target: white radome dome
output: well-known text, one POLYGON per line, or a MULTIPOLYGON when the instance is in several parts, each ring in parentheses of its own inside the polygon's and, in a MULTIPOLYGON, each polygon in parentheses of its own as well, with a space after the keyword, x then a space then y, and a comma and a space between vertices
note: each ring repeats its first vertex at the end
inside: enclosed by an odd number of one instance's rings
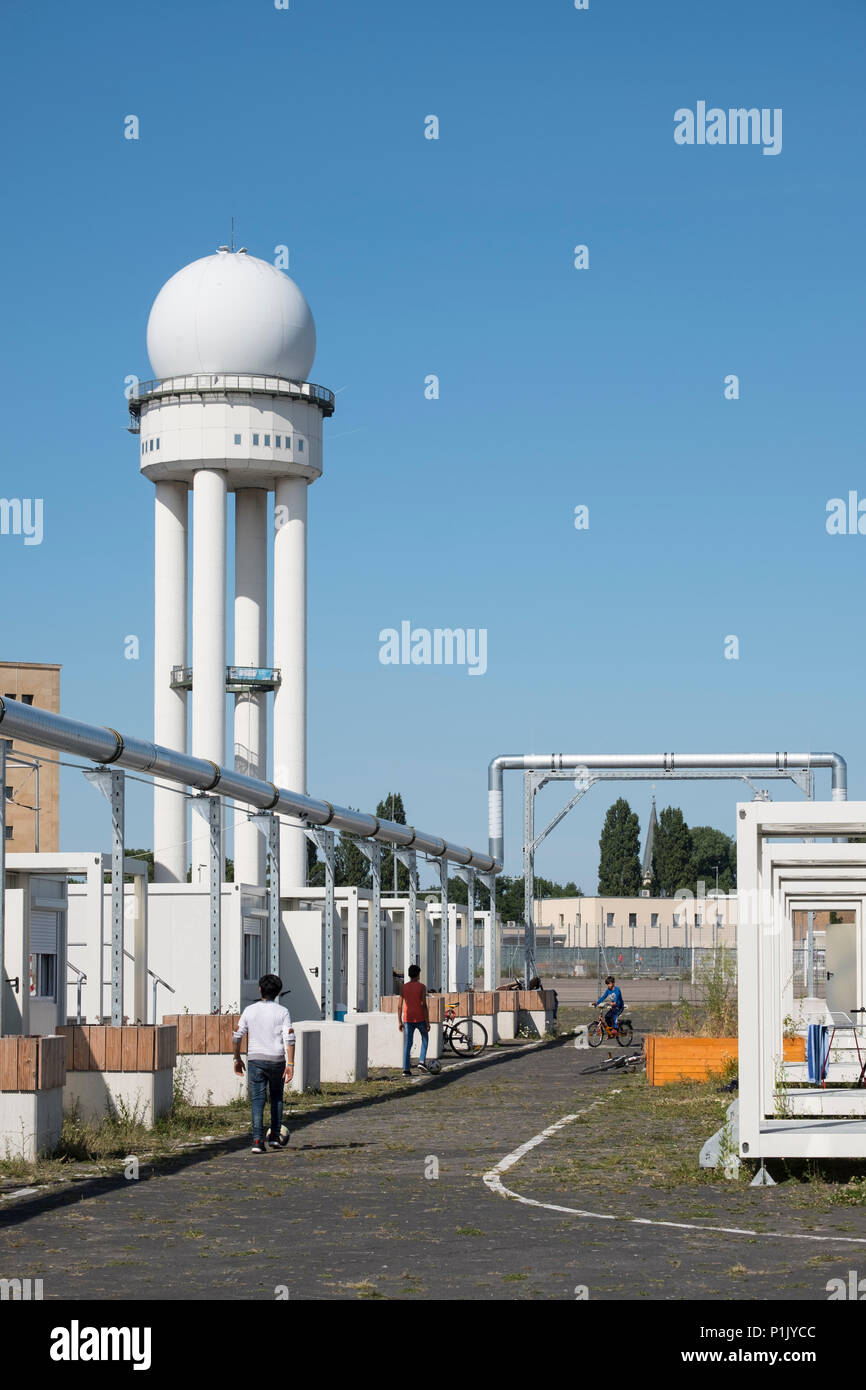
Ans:
POLYGON ((147 329, 147 350, 155 377, 159 379, 192 374, 244 373, 307 381, 316 351, 315 324, 307 301, 295 282, 273 265, 241 251, 234 253, 222 248, 217 253, 192 262, 169 279, 158 294, 150 312, 147 329))

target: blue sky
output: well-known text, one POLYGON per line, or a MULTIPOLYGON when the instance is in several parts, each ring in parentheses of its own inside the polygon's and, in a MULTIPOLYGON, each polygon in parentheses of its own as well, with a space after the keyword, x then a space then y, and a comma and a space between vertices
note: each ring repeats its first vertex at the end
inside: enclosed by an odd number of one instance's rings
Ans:
MULTIPOLYGON (((0 535, 3 659, 62 662, 65 712, 148 736, 152 730, 152 485, 141 477, 122 392, 126 374, 150 377, 144 334, 151 301, 170 274, 230 239, 268 260, 282 243, 316 318, 319 348, 311 379, 339 390, 337 415, 325 425, 325 473, 310 492, 310 792, 367 808, 396 787, 417 825, 481 849, 486 845, 486 763, 497 752, 836 749, 849 759, 852 796, 866 797, 862 596, 866 537, 826 534, 826 501, 866 487, 862 462, 864 49, 866 14, 860 0, 696 6, 692 1, 594 0, 581 12, 570 1, 442 0, 434 6, 294 0, 197 3, 6 8, 3 19, 2 478, 2 496, 44 498, 43 544, 0 535), (380 665, 378 632, 407 618, 416 626, 488 629, 488 671, 380 665), (674 144, 674 110, 697 104, 783 109, 783 151, 674 144), (141 660, 124 660, 125 635, 140 636, 141 660), (575 244, 589 245, 590 269, 573 269, 575 244), (590 530, 574 530, 574 507, 590 506, 590 530), (122 138, 126 115, 140 117, 140 140, 122 138), (740 376, 740 400, 724 400, 727 374, 740 376), (724 660, 726 635, 739 636, 740 660, 724 660), (423 138, 427 115, 439 116, 440 139, 423 138), (424 399, 427 375, 440 377, 440 399, 424 399)), ((539 852, 537 871, 594 889, 602 813, 618 791, 595 789, 539 852)), ((62 786, 62 843, 73 849, 105 841, 105 806, 75 773, 62 786)), ((657 787, 691 821, 734 831, 734 785, 657 787)), ((507 869, 519 869, 520 787, 516 774, 506 784, 507 869)), ((130 792, 129 842, 151 844, 150 796, 140 785, 130 792)), ((645 827, 650 788, 625 788, 645 827)), ((565 798, 554 788, 543 793, 539 815, 565 798)))

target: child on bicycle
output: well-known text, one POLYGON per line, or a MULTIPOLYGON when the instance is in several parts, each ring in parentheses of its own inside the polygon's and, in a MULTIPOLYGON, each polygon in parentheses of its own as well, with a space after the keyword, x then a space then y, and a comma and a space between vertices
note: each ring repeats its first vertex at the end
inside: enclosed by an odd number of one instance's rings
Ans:
POLYGON ((606 990, 599 999, 594 1002, 596 1006, 603 1003, 609 997, 613 1002, 605 1015, 605 1021, 609 1028, 616 1030, 618 1020, 625 1007, 620 987, 616 986, 615 977, 610 975, 605 978, 606 990))

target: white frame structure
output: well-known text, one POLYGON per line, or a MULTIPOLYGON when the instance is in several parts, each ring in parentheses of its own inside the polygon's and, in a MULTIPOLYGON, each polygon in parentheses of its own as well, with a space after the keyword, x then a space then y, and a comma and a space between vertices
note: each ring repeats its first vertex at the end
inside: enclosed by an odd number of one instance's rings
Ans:
MULTIPOLYGON (((740 1156, 760 1160, 777 1157, 866 1158, 866 1090, 790 1090, 790 1083, 804 1079, 804 1066, 782 1062, 784 1019, 793 1007, 792 911, 813 906, 855 911, 857 942, 856 995, 849 1008, 862 1007, 866 990, 866 946, 863 935, 866 924, 866 844, 848 844, 848 836, 866 836, 866 802, 828 803, 751 803, 738 805, 739 1140, 740 1156)), ((831 1080, 849 1080, 845 1065, 831 1066, 831 1080)))

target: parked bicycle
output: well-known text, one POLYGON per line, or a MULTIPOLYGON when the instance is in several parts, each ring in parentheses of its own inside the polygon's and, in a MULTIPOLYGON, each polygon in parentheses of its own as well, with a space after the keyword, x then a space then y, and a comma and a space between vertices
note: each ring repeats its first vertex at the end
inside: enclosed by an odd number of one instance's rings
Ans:
POLYGON ((444 1011, 443 1034, 444 1040, 455 1054, 465 1057, 479 1055, 488 1046, 488 1034, 483 1025, 474 1018, 456 1018, 456 1005, 446 1006, 444 1011))
POLYGON ((581 1074, 589 1074, 610 1071, 623 1071, 630 1074, 646 1069, 646 1054, 642 1051, 624 1056, 609 1056, 606 1060, 581 1069, 581 1074))
POLYGON ((632 1046, 633 1038, 633 1026, 631 1020, 621 1015, 614 1029, 606 1021, 605 1015, 609 1010, 609 1006, 604 1006, 599 1013, 598 1018, 588 1027, 588 1042, 590 1047, 598 1047, 604 1039, 615 1040, 622 1047, 632 1046))

